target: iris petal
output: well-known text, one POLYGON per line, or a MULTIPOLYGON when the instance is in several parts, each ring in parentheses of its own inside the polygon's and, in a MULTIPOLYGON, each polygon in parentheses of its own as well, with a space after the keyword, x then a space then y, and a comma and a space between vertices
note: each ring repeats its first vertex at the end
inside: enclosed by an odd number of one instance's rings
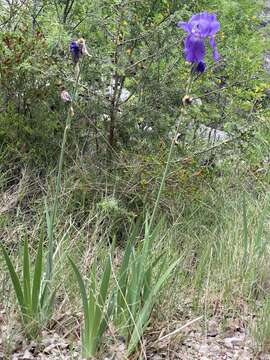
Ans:
POLYGON ((211 46, 212 46, 213 50, 213 57, 215 61, 218 61, 219 59, 219 54, 217 48, 216 41, 215 43, 215 38, 212 36, 209 41, 211 46))
POLYGON ((177 27, 181 28, 187 32, 191 32, 192 28, 191 29, 191 24, 188 22, 184 22, 180 21, 177 23, 177 27))
POLYGON ((204 37, 210 36, 214 34, 219 31, 220 27, 220 23, 217 20, 216 14, 208 13, 209 12, 204 12, 192 16, 189 21, 188 23, 189 23, 193 26, 198 26, 201 30, 201 36, 206 36, 204 37))
POLYGON ((186 60, 192 62, 198 62, 203 61, 203 60, 205 56, 205 47, 203 39, 202 39, 191 34, 192 35, 188 35, 185 41, 185 50, 186 60))

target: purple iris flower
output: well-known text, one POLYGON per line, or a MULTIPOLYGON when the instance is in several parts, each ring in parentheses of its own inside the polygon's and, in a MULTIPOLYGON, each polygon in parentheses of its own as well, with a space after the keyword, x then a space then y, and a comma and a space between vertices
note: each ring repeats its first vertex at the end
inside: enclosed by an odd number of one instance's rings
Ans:
POLYGON ((82 54, 79 46, 77 42, 78 41, 73 40, 70 45, 70 50, 72 57, 73 63, 76 65, 80 58, 82 54))
POLYGON ((213 57, 216 62, 219 58, 219 55, 216 44, 214 35, 220 30, 220 24, 217 18, 216 14, 212 14, 207 12, 203 12, 194 15, 190 18, 188 22, 183 22, 181 21, 177 23, 177 27, 181 27, 183 29, 187 32, 187 36, 185 40, 185 49, 184 49, 186 60, 196 65, 195 70, 199 72, 204 72, 206 66, 204 60, 206 51, 205 48, 205 39, 209 37, 209 42, 213 50, 213 57))

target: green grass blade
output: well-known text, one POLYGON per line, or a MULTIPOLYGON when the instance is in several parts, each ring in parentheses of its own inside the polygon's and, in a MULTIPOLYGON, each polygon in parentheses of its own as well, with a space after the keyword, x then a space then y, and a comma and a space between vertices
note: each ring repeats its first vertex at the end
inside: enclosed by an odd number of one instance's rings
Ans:
POLYGON ((104 309, 107 295, 109 287, 109 283, 111 274, 111 263, 110 258, 109 258, 106 264, 105 268, 101 282, 99 294, 97 301, 96 309, 93 326, 94 329, 97 329, 97 334, 99 329, 102 316, 103 313, 104 315, 104 309))
MULTIPOLYGON (((97 348, 100 341, 99 333, 101 336, 103 332, 100 328, 102 321, 104 313, 105 303, 108 291, 111 272, 111 264, 110 259, 108 259, 103 275, 101 282, 98 296, 96 298, 95 295, 97 290, 96 287, 96 282, 93 278, 91 282, 91 287, 89 295, 89 318, 91 326, 89 324, 89 343, 92 342, 93 353, 97 348)), ((96 274, 96 269, 94 266, 92 276, 96 274)))
POLYGON ((145 238, 143 242, 143 248, 138 250, 139 253, 135 256, 136 265, 134 271, 132 271, 133 278, 130 286, 131 296, 130 301, 132 314, 135 316, 138 306, 140 306, 141 298, 141 292, 145 279, 146 272, 145 271, 145 264, 147 264, 147 259, 149 256, 150 248, 151 250, 150 244, 151 236, 150 238, 149 230, 148 217, 145 221, 145 238))
POLYGON ((97 265, 95 261, 92 265, 91 269, 90 278, 90 287, 92 290, 93 294, 96 294, 97 290, 97 265))
POLYGON ((42 314, 45 321, 51 317, 52 315, 54 304, 55 302, 56 290, 52 292, 50 296, 48 296, 48 300, 45 307, 44 308, 42 314))
POLYGON ((40 306, 42 309, 45 305, 47 299, 48 293, 49 295, 49 290, 48 283, 45 283, 44 281, 42 292, 40 299, 40 306))
POLYGON ((85 333, 86 338, 88 338, 89 330, 89 315, 88 302, 86 290, 82 277, 77 267, 70 257, 69 256, 69 260, 75 275, 78 283, 81 294, 83 306, 84 313, 85 333))
POLYGON ((145 217, 144 228, 144 237, 147 238, 150 236, 150 232, 149 221, 149 213, 147 212, 145 217))
POLYGON ((111 302, 108 307, 107 311, 102 320, 100 324, 97 336, 100 340, 107 327, 108 323, 109 320, 113 312, 114 303, 112 302, 111 302))
POLYGON ((149 296, 149 295, 151 292, 151 288, 152 272, 152 268, 150 268, 145 272, 144 279, 143 289, 142 296, 142 301, 145 302, 149 296))
POLYGON ((143 333, 143 331, 148 322, 154 304, 156 300, 156 296, 164 283, 169 277, 171 273, 179 262, 179 258, 178 260, 171 264, 163 274, 157 281, 150 294, 149 295, 148 299, 144 305, 136 321, 136 325, 131 336, 127 350, 128 354, 131 354, 138 344, 143 333))
POLYGON ((17 299, 20 306, 23 317, 27 316, 26 311, 25 302, 23 292, 20 283, 19 279, 8 254, 3 245, 1 245, 2 250, 7 267, 9 272, 17 299))
POLYGON ((132 246, 131 242, 129 242, 126 247, 126 248, 122 262, 121 266, 118 273, 118 281, 117 302, 117 312, 118 312, 122 311, 120 310, 125 307, 125 303, 124 299, 126 295, 127 289, 127 284, 129 273, 129 267, 130 259, 132 251, 132 246))
POLYGON ((110 278, 111 274, 111 262, 110 258, 109 258, 106 264, 102 279, 100 287, 99 301, 98 301, 100 305, 104 305, 104 303, 105 303, 108 291, 110 278))
MULTIPOLYGON (((50 214, 50 212, 46 199, 45 200, 45 209, 46 217, 47 229, 48 245, 49 249, 48 250, 47 262, 46 267, 47 265, 46 272, 46 279, 47 281, 51 280, 52 275, 53 263, 53 219, 53 215, 50 214)), ((44 294, 46 298, 46 293, 45 291, 44 294)), ((47 291, 48 288, 46 288, 46 292, 47 291)))
POLYGON ((263 236, 263 232, 264 226, 266 219, 268 211, 268 206, 266 206, 263 210, 258 222, 257 229, 254 240, 254 246, 255 254, 257 255, 262 252, 261 250, 264 245, 263 236))
POLYGON ((34 275, 32 287, 32 310, 34 314, 36 314, 38 310, 39 300, 40 299, 42 274, 43 253, 43 246, 42 241, 42 237, 39 242, 39 243, 36 260, 35 262, 34 275))
POLYGON ((96 341, 96 336, 98 329, 98 327, 94 327, 94 322, 96 314, 96 313, 98 310, 95 295, 92 288, 90 287, 89 291, 88 306, 88 331, 86 339, 87 339, 88 343, 92 343, 96 341), (92 339, 95 338, 94 340, 92 339))
POLYGON ((130 270, 132 266, 131 262, 133 258, 132 256, 132 252, 136 243, 138 238, 141 231, 141 221, 138 221, 133 228, 130 236, 126 245, 124 254, 120 268, 117 275, 118 281, 118 285, 116 299, 116 316, 121 313, 125 308, 126 311, 126 304, 131 294, 127 295, 131 286, 128 286, 128 282, 129 276, 133 274, 130 270))
POLYGON ((46 218, 47 230, 47 234, 48 238, 50 238, 52 234, 53 226, 51 217, 48 205, 46 199, 45 200, 45 210, 46 218))
POLYGON ((98 312, 97 305, 97 301, 95 297, 96 291, 96 283, 97 269, 97 265, 95 262, 92 266, 91 270, 90 279, 90 283, 88 299, 88 311, 89 327, 88 340, 89 342, 93 341, 93 335, 95 338, 95 334, 99 330, 93 326, 96 314, 97 310, 98 312))
MULTIPOLYGON (((164 254, 160 254, 160 255, 156 257, 144 271, 144 278, 142 298, 143 302, 145 302, 149 295, 151 291, 152 277, 153 271, 154 269, 158 264, 162 258, 164 254)), ((158 269, 157 278, 159 278, 160 277, 163 270, 163 266, 160 266, 158 269)))
POLYGON ((243 211, 243 239, 244 257, 243 259, 244 265, 245 268, 246 266, 248 254, 248 228, 247 215, 246 200, 245 193, 243 196, 243 205, 242 203, 243 211))
POLYGON ((135 316, 136 312, 136 310, 140 304, 140 300, 141 286, 140 287, 141 279, 141 270, 142 272, 141 266, 143 266, 142 262, 141 261, 142 257, 141 255, 137 255, 134 260, 135 260, 132 267, 130 281, 128 285, 128 290, 127 294, 128 304, 130 308, 130 310, 133 316, 135 316))
POLYGON ((30 270, 29 249, 27 237, 24 242, 23 262, 23 289, 25 305, 27 308, 28 315, 31 316, 32 304, 31 293, 31 289, 30 270))

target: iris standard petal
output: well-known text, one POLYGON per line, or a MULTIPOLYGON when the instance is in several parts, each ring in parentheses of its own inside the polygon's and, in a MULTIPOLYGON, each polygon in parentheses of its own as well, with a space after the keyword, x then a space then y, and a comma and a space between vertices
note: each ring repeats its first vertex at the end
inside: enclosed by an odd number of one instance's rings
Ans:
POLYGON ((199 14, 201 19, 203 19, 210 22, 215 21, 216 21, 217 17, 216 14, 213 13, 203 12, 199 14))
POLYGON ((185 22, 179 21, 176 26, 179 28, 181 28, 187 32, 190 33, 192 29, 191 24, 189 22, 185 22))
POLYGON ((198 33, 203 37, 211 36, 212 35, 219 31, 220 27, 220 23, 217 20, 216 14, 209 13, 205 12, 204 12, 192 16, 188 22, 191 26, 194 32, 198 33))
POLYGON ((186 60, 190 62, 199 62, 204 60, 205 54, 205 47, 203 39, 202 39, 191 34, 190 33, 185 40, 185 52, 186 60))
POLYGON ((192 16, 189 20, 189 22, 198 21, 199 21, 203 13, 197 13, 199 14, 192 15, 192 16))

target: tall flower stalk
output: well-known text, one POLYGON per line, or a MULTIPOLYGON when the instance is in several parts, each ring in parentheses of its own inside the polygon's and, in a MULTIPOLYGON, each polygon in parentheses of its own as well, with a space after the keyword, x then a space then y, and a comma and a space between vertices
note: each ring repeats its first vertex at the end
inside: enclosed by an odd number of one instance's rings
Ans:
POLYGON ((216 62, 219 58, 219 55, 215 40, 215 35, 220 29, 220 24, 217 18, 216 14, 212 14, 207 12, 204 12, 193 15, 188 22, 183 22, 181 21, 177 23, 177 27, 180 27, 186 31, 187 35, 184 46, 185 59, 192 64, 190 75, 188 79, 184 97, 183 96, 182 106, 179 113, 177 115, 176 120, 178 119, 174 137, 172 139, 165 168, 163 174, 157 197, 155 202, 154 209, 152 213, 149 225, 150 231, 152 228, 155 216, 160 202, 160 198, 164 187, 174 149, 175 139, 181 124, 181 118, 183 113, 183 109, 187 104, 185 100, 189 98, 194 73, 199 72, 204 72, 206 67, 205 61, 204 61, 206 52, 205 47, 205 39, 209 37, 209 42, 213 50, 213 57, 216 62))
POLYGON ((61 149, 58 165, 58 169, 55 192, 52 209, 49 211, 47 204, 46 205, 47 230, 48 234, 48 246, 49 250, 47 262, 47 266, 46 279, 48 282, 52 279, 53 265, 53 259, 55 247, 54 242, 54 230, 59 201, 59 197, 61 190, 62 171, 63 171, 64 156, 67 139, 67 135, 71 125, 71 121, 74 114, 73 107, 73 103, 76 99, 78 88, 80 76, 80 69, 79 64, 76 64, 75 69, 75 82, 69 104, 68 114, 67 114, 65 127, 62 140, 61 149))
MULTIPOLYGON (((176 121, 177 125, 175 130, 175 134, 172 139, 171 142, 167 159, 161 182, 158 193, 150 220, 149 225, 149 230, 152 230, 155 217, 160 201, 161 196, 165 183, 172 157, 175 144, 176 137, 180 127, 183 111, 186 104, 185 101, 182 101, 182 104, 178 113, 176 117, 176 121)), ((183 100, 189 96, 192 83, 193 75, 194 74, 192 70, 192 68, 188 79, 187 84, 185 91, 185 96, 184 94, 183 100)))

